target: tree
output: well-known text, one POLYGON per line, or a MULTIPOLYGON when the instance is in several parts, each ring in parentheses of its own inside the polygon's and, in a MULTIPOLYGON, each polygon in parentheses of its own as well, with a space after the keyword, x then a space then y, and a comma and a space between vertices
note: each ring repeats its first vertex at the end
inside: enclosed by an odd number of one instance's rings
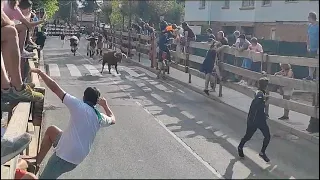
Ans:
POLYGON ((71 18, 74 19, 76 18, 76 13, 78 9, 78 5, 77 1, 71 1, 59 0, 59 11, 57 13, 57 17, 58 17, 63 20, 68 21, 66 20, 70 20, 70 14, 71 13, 71 18), (72 4, 72 12, 69 11, 71 10, 71 2, 72 4))
POLYGON ((58 0, 33 0, 33 8, 35 9, 44 8, 46 12, 47 16, 48 19, 52 17, 59 9, 59 5, 57 4, 59 4, 58 0))
POLYGON ((85 13, 92 13, 98 8, 98 4, 97 4, 96 0, 82 0, 81 3, 82 1, 83 8, 82 8, 85 13))
POLYGON ((101 11, 99 14, 99 19, 103 22, 107 24, 110 24, 111 22, 110 18, 112 11, 112 6, 110 5, 104 5, 106 6, 102 6, 101 11))

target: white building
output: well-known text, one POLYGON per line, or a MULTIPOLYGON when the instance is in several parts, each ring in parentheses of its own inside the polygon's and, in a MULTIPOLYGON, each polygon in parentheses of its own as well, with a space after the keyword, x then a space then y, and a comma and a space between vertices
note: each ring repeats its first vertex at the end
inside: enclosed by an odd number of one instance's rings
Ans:
POLYGON ((219 0, 215 1, 211 0, 200 0, 196 1, 185 1, 185 21, 192 25, 202 26, 205 28, 209 26, 216 32, 219 30, 223 30, 228 34, 232 33, 235 29, 240 30, 244 33, 255 36, 259 38, 271 39, 287 41, 302 42, 306 40, 306 30, 308 13, 312 11, 319 14, 319 1, 315 0, 241 0, 234 1, 226 0, 219 0))

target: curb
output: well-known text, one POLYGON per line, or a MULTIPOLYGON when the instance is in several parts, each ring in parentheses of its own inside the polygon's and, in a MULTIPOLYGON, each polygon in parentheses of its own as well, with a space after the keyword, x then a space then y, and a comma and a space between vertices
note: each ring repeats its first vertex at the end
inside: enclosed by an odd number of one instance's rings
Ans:
MULTIPOLYGON (((287 124, 278 120, 270 119, 269 123, 279 129, 292 134, 299 137, 309 141, 309 142, 319 145, 319 137, 314 136, 306 132, 299 130, 298 130, 287 124)), ((179 84, 187 87, 191 90, 203 95, 211 99, 220 103, 222 103, 229 106, 233 108, 241 111, 245 113, 248 113, 244 111, 228 104, 224 102, 218 97, 211 94, 209 96, 204 93, 201 89, 194 87, 185 82, 179 80, 169 76, 167 76, 167 79, 171 80, 179 84)), ((128 58, 127 61, 134 64, 135 65, 141 67, 150 71, 154 73, 156 73, 158 72, 154 69, 150 67, 145 66, 141 64, 140 63, 128 58)))

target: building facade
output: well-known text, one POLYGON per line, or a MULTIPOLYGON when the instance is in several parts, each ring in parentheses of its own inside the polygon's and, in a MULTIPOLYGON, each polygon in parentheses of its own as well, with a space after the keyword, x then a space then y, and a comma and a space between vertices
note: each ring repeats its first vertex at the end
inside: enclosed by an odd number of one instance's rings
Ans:
POLYGON ((260 38, 275 40, 293 42, 305 42, 307 37, 306 35, 308 22, 307 21, 308 13, 312 11, 319 14, 319 1, 315 0, 239 0, 235 1, 225 0, 214 1, 210 0, 200 0, 196 1, 185 1, 185 20, 191 25, 206 27, 211 27, 216 32, 222 29, 227 34, 229 34, 236 30, 238 30, 250 36, 254 36, 260 39, 260 38))

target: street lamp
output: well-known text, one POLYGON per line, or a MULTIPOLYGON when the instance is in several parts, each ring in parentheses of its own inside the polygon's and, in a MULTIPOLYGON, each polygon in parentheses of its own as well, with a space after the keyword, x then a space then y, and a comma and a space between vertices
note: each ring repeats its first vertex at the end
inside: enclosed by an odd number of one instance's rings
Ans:
POLYGON ((122 31, 124 31, 124 15, 122 7, 123 7, 123 6, 120 2, 119 6, 122 16, 122 31))

